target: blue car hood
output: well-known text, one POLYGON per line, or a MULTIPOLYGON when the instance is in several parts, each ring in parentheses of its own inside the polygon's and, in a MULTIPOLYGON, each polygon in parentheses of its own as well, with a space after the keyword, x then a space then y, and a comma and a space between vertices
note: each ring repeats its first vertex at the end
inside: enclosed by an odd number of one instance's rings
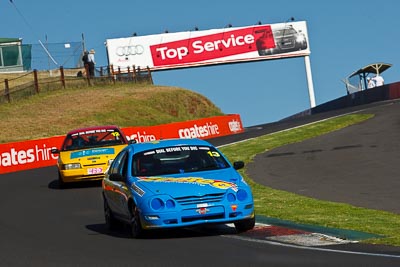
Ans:
POLYGON ((139 177, 135 184, 141 188, 149 190, 154 194, 167 194, 173 197, 179 197, 191 195, 202 195, 207 194, 222 193, 229 189, 237 191, 239 184, 242 183, 242 178, 236 170, 229 168, 228 169, 212 171, 198 172, 186 173, 171 175, 161 176, 139 177))

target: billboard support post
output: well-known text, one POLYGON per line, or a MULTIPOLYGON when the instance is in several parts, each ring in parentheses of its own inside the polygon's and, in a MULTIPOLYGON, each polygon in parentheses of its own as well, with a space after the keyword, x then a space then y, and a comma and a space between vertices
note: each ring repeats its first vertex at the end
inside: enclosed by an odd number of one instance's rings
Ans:
POLYGON ((313 108, 316 106, 314 91, 313 84, 311 69, 311 66, 309 56, 307 55, 308 56, 304 56, 304 60, 305 64, 306 72, 308 87, 310 102, 310 107, 313 108))

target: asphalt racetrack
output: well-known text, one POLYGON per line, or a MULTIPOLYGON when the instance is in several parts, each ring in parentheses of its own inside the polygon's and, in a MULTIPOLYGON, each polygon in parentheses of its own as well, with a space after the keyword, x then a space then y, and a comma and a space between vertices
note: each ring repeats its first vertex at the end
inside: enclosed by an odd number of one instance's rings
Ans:
MULTIPOLYGON (((104 223, 103 206, 100 183, 75 185, 62 190, 58 188, 56 167, 49 167, 0 175, 0 266, 308 266, 400 266, 400 248, 357 244, 334 245, 321 247, 303 247, 253 239, 245 234, 238 234, 230 225, 212 226, 186 229, 158 231, 143 239, 131 239, 128 232, 124 227, 112 232, 107 231, 104 223)), ((299 119, 251 127, 243 133, 209 141, 217 146, 293 127, 342 113, 365 109, 358 112, 375 113, 375 118, 333 133, 300 143, 278 148, 256 157, 255 161, 247 166, 247 170, 253 179, 268 186, 320 199, 349 203, 353 205, 399 213, 398 174, 400 170, 399 158, 400 102, 392 101, 310 116, 299 119)))
POLYGON ((309 140, 281 147, 256 156, 254 162, 247 166, 248 173, 252 179, 261 184, 271 187, 323 200, 347 203, 356 206, 387 211, 400 214, 400 178, 400 102, 388 102, 376 107, 370 108, 362 112, 376 114, 373 118, 362 123, 309 140))

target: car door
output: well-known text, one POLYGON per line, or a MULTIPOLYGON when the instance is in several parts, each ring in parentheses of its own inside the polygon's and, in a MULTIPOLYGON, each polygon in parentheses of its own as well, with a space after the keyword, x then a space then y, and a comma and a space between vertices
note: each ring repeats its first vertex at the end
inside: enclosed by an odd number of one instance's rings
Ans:
POLYGON ((129 196, 129 191, 125 181, 127 177, 127 171, 128 151, 125 150, 118 154, 110 167, 107 177, 108 177, 106 182, 107 189, 106 191, 108 203, 111 209, 115 215, 124 219, 128 218, 127 209, 127 204, 129 196))

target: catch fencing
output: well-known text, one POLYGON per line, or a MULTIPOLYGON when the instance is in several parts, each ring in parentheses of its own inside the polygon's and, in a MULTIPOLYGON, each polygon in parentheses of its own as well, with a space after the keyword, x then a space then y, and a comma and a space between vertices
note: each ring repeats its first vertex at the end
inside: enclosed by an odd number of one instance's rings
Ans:
POLYGON ((81 60, 84 48, 84 42, 67 42, 65 43, 49 43, 31 44, 31 70, 48 70, 57 69, 61 67, 68 68, 73 68, 82 67, 82 60, 81 60))

